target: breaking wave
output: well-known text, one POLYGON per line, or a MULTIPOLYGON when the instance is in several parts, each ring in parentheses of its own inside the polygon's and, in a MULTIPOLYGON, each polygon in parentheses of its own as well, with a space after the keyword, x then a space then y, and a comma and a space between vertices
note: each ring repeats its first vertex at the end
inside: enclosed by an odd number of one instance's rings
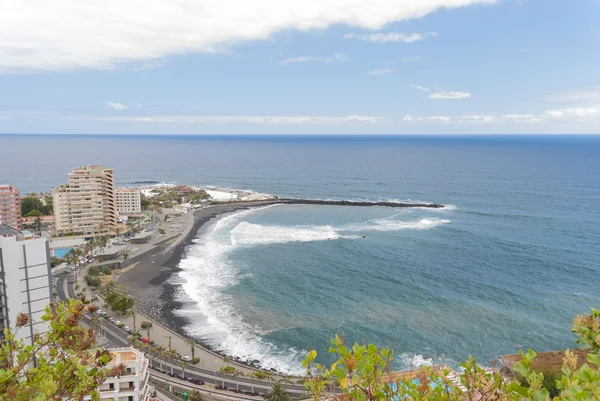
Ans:
POLYGON ((376 231, 421 230, 429 229, 451 222, 445 219, 427 218, 411 221, 396 220, 400 216, 407 216, 403 211, 388 217, 368 220, 362 223, 353 223, 339 226, 325 225, 299 225, 289 226, 256 224, 244 220, 254 214, 279 205, 271 205, 266 207, 236 212, 226 216, 206 227, 192 246, 188 247, 185 258, 181 260, 179 278, 182 290, 178 298, 185 306, 177 313, 191 322, 185 329, 190 335, 201 339, 215 349, 226 354, 259 364, 263 368, 276 370, 293 374, 302 374, 300 362, 305 354, 305 350, 292 348, 282 349, 261 338, 268 333, 280 332, 293 328, 295 323, 276 316, 270 316, 266 310, 257 312, 263 319, 246 318, 236 307, 236 299, 225 290, 235 285, 244 277, 244 273, 231 263, 228 256, 239 247, 258 246, 268 244, 276 244, 362 238, 364 233, 376 231))

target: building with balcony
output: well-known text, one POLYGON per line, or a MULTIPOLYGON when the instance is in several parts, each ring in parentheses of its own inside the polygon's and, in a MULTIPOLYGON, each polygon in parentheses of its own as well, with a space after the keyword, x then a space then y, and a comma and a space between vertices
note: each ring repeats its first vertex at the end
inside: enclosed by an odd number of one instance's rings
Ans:
POLYGON ((133 188, 116 188, 116 197, 117 211, 120 216, 140 216, 142 212, 141 207, 141 194, 139 189, 133 188))
POLYGON ((109 377, 99 386, 100 400, 107 400, 111 399, 115 401, 149 401, 151 396, 148 383, 149 375, 149 360, 140 352, 132 347, 127 347, 123 348, 116 348, 108 350, 112 353, 112 358, 107 367, 109 369, 122 364, 125 370, 125 374, 117 377, 109 377))
POLYGON ((55 188, 52 192, 54 211, 54 235, 73 235, 94 236, 106 233, 116 227, 117 219, 116 196, 114 182, 114 170, 100 166, 86 166, 75 168, 68 176, 68 181, 66 185, 55 188))
POLYGON ((8 184, 0 184, 0 224, 3 223, 8 225, 18 230, 22 230, 22 222, 19 190, 8 184))
POLYGON ((48 323, 41 320, 52 298, 52 282, 49 245, 46 239, 27 236, 20 231, 4 224, 0 224, 0 342, 4 336, 3 329, 8 328, 16 331, 16 337, 30 344, 35 333, 44 334, 48 329, 48 323), (24 313, 30 316, 28 324, 16 329, 15 324, 20 313, 24 313))

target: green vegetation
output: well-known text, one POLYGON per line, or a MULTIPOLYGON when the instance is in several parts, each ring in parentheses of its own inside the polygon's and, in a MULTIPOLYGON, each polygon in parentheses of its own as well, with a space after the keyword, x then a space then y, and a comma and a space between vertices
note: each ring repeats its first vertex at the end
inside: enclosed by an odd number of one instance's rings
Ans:
POLYGON ((53 256, 52 256, 50 260, 51 262, 51 267, 53 268, 63 263, 63 259, 53 256))
POLYGON ((33 217, 45 215, 53 215, 53 210, 52 197, 49 195, 31 193, 24 197, 21 201, 21 212, 22 216, 27 217, 33 217), (39 196, 44 197, 45 204, 40 200, 39 196))
POLYGON ((148 210, 151 204, 150 200, 142 193, 140 195, 140 201, 142 210, 148 210))
POLYGON ((286 390, 282 388, 280 383, 275 383, 271 389, 269 391, 264 398, 265 401, 291 401, 292 399, 290 395, 286 390))
POLYGON ((129 256, 129 254, 130 253, 126 252, 123 254, 123 258, 125 261, 128 260, 129 256))
POLYGON ((198 357, 194 357, 192 360, 192 364, 198 364, 200 360, 198 357))
POLYGON ((150 340, 150 331, 152 327, 152 323, 148 321, 142 321, 140 327, 145 330, 146 330, 148 339, 150 344, 153 344, 153 341, 150 340))
POLYGON ((577 342, 585 347, 588 362, 579 367, 577 358, 572 351, 566 351, 562 370, 546 375, 542 372, 536 372, 531 368, 537 354, 532 349, 527 353, 521 352, 521 360, 512 367, 521 380, 507 381, 496 372, 487 372, 476 364, 476 360, 471 357, 461 365, 464 370, 460 377, 460 382, 466 391, 455 385, 447 378, 448 371, 442 368, 427 368, 402 375, 391 375, 388 369, 395 353, 387 348, 379 348, 373 344, 363 345, 355 344, 348 349, 339 335, 332 339, 329 351, 338 357, 337 361, 329 367, 314 363, 317 356, 316 350, 310 351, 303 363, 307 373, 304 385, 315 401, 327 396, 327 392, 338 385, 345 399, 360 401, 408 400, 431 401, 455 401, 470 400, 493 401, 557 401, 600 400, 600 310, 592 309, 591 314, 576 317, 572 329, 578 337, 577 342))
POLYGON ((113 280, 107 284, 102 286, 100 289, 100 291, 104 298, 108 306, 113 310, 123 315, 127 313, 128 310, 133 308, 135 303, 134 299, 130 296, 116 288, 116 284, 113 280))
POLYGON ((89 275, 96 276, 98 276, 102 274, 105 275, 112 275, 112 269, 108 266, 99 267, 97 266, 91 266, 88 271, 89 275))
POLYGON ((101 285, 101 281, 99 277, 98 277, 94 275, 88 274, 84 277, 88 285, 94 287, 98 287, 101 285))
MULTIPOLYGON (((51 304, 46 310, 43 320, 49 323, 50 328, 47 333, 34 337, 33 346, 27 345, 22 341, 15 338, 15 331, 4 330, 5 340, 0 346, 0 400, 22 401, 31 400, 52 400, 83 399, 84 396, 91 395, 92 400, 99 400, 97 387, 106 377, 124 374, 124 367, 121 365, 109 371, 105 367, 111 359, 108 351, 93 348, 95 337, 94 331, 78 325, 84 315, 95 311, 96 307, 92 305, 84 305, 81 301, 69 300, 56 304, 51 304), (29 368, 35 358, 36 368, 29 368)), ((16 330, 19 330, 29 322, 29 316, 21 313, 15 322, 16 330)))
POLYGON ((161 228, 159 228, 159 233, 165 235, 163 234, 167 234, 166 233, 165 229, 161 228))
POLYGON ((204 200, 210 199, 210 195, 206 192, 202 190, 187 196, 186 199, 189 202, 193 204, 197 204, 202 202, 204 200))

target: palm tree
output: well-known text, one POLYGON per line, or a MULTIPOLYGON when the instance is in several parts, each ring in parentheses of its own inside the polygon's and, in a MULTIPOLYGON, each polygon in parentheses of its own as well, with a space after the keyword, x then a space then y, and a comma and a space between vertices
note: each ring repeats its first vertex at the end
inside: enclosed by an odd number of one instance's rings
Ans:
POLYGON ((143 321, 141 324, 141 328, 147 330, 147 337, 149 343, 150 341, 150 331, 152 327, 152 323, 148 321, 143 321))
POLYGON ((166 354, 169 359, 170 359, 171 375, 173 375, 173 366, 175 362, 176 355, 176 351, 171 349, 172 350, 167 351, 166 354))
POLYGON ((164 347, 160 346, 156 347, 152 347, 155 349, 155 353, 156 359, 158 359, 160 366, 161 373, 163 370, 163 364, 162 355, 163 357, 166 353, 166 349, 164 347))
POLYGON ((229 376, 230 372, 230 370, 226 369, 229 367, 227 366, 221 366, 218 372, 217 373, 216 371, 217 375, 222 377, 222 387, 225 387, 224 380, 225 377, 229 376))
POLYGON ((191 352, 192 360, 196 359, 195 358, 195 341, 192 339, 188 339, 184 341, 186 342, 185 343, 189 345, 191 349, 191 352))
POLYGON ((179 362, 179 366, 180 366, 182 372, 182 376, 185 381, 185 363, 183 362, 179 362))
POLYGON ((129 309, 125 312, 124 316, 126 317, 131 316, 133 319, 133 331, 135 332, 137 331, 136 326, 136 313, 134 309, 129 309))
MULTIPOLYGON (((238 377, 240 376, 244 376, 244 373, 241 371, 236 369, 230 373, 230 377, 234 380, 238 377)), ((239 383, 236 379, 236 391, 239 391, 239 383)))
POLYGON ((290 395, 285 389, 281 388, 281 384, 279 383, 275 383, 264 398, 264 401, 291 401, 291 397, 290 395))

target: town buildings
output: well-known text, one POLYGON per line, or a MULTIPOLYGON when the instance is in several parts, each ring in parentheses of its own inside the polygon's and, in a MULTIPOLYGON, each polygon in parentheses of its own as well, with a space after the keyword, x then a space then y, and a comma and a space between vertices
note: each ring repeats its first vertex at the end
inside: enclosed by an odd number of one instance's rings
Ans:
POLYGON ((22 339, 30 343, 35 333, 45 333, 48 329, 48 324, 41 319, 52 298, 52 280, 50 262, 50 253, 47 240, 27 235, 5 224, 0 224, 0 341, 2 340, 4 328, 16 329, 15 325, 19 314, 24 313, 28 314, 30 318, 28 324, 16 330, 17 339, 22 339))
POLYGON ((141 193, 139 189, 133 188, 117 188, 116 193, 116 197, 117 211, 119 216, 139 216, 142 214, 141 205, 141 193))
POLYGON ((77 235, 92 236, 107 232, 116 226, 117 222, 116 196, 114 182, 114 169, 99 166, 86 166, 75 168, 68 176, 68 184, 55 188, 52 192, 54 211, 54 235, 77 235))
POLYGON ((18 230, 22 230, 22 223, 19 190, 8 184, 0 185, 0 219, 6 224, 18 230))
POLYGON ((129 401, 148 401, 151 397, 151 389, 148 384, 149 372, 149 360, 139 351, 132 347, 126 347, 124 348, 116 348, 108 350, 112 353, 112 360, 107 366, 108 369, 122 364, 125 369, 125 374, 117 377, 109 377, 99 386, 100 400, 129 401))

